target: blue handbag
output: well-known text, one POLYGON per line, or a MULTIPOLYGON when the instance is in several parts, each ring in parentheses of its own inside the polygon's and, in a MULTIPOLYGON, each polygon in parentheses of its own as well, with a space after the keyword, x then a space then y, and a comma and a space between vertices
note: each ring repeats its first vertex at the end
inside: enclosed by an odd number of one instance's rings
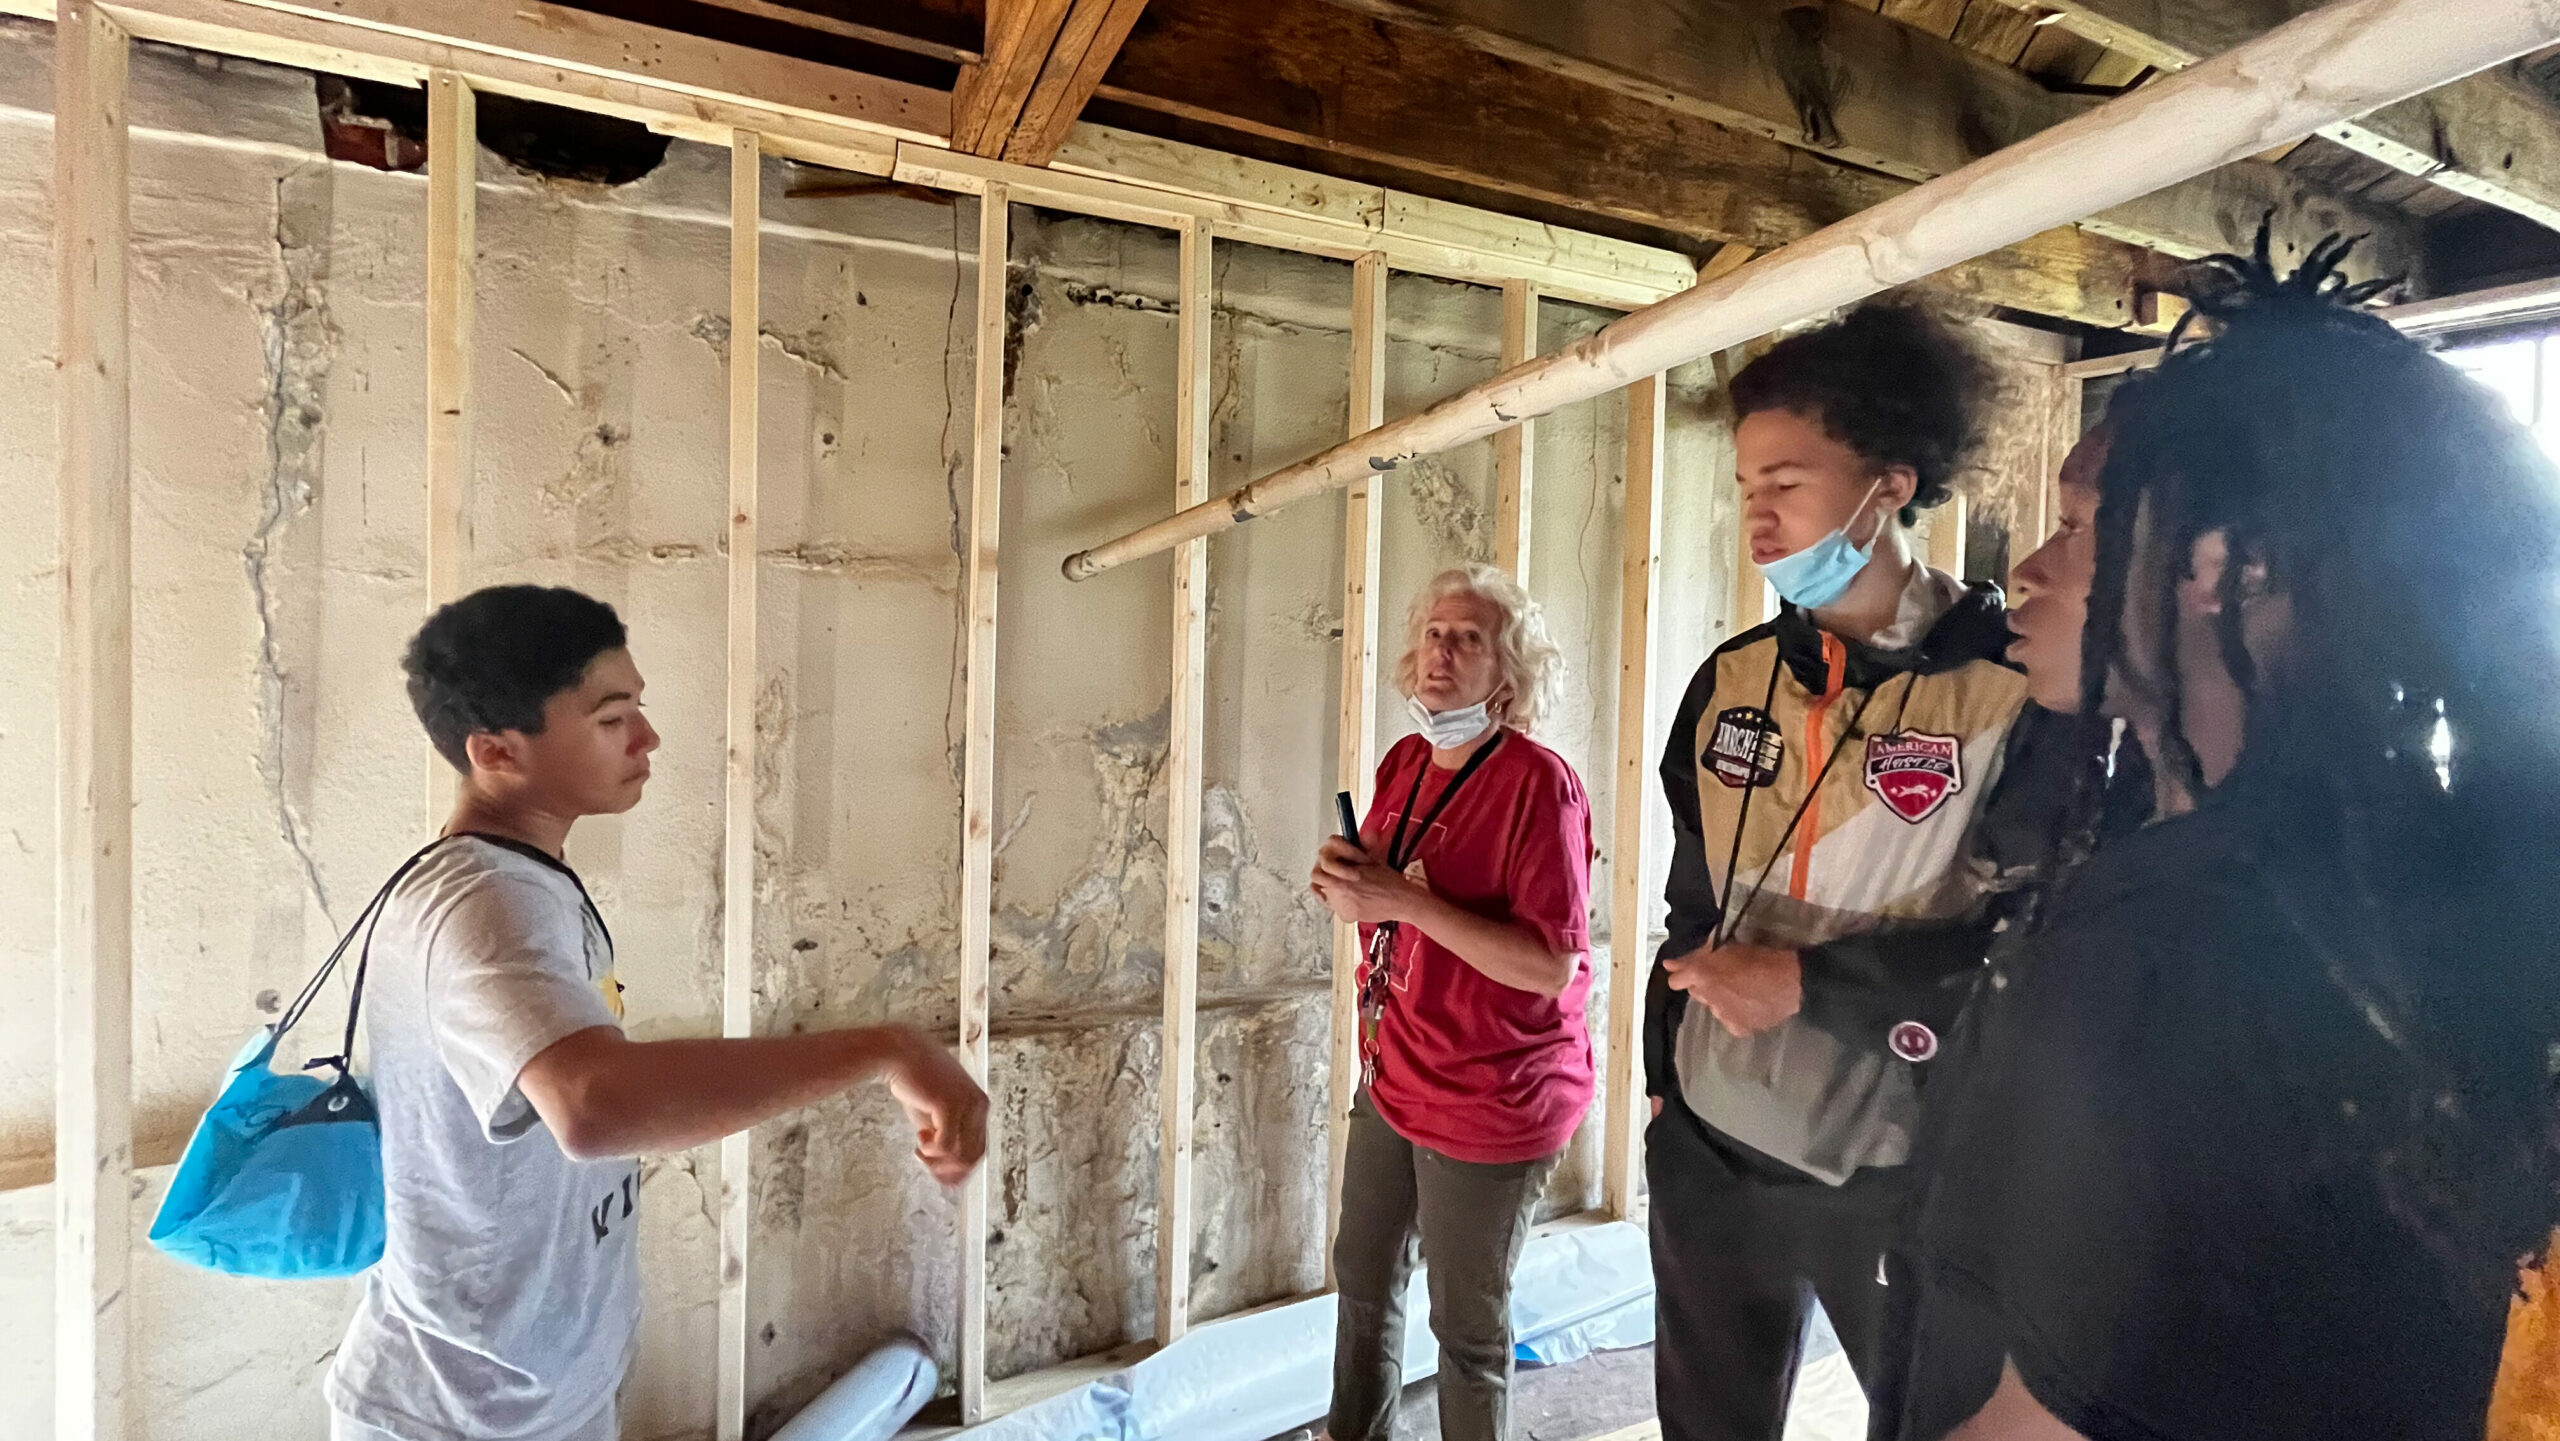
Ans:
POLYGON ((255 1034, 235 1057, 215 1100, 195 1129, 147 1237, 169 1256, 223 1273, 271 1279, 322 1278, 360 1273, 380 1259, 386 1239, 379 1120, 370 1091, 350 1070, 373 928, 390 893, 443 839, 414 854, 392 874, 278 1021, 255 1034), (342 1052, 308 1061, 300 1072, 277 1073, 269 1063, 360 934, 342 1052))

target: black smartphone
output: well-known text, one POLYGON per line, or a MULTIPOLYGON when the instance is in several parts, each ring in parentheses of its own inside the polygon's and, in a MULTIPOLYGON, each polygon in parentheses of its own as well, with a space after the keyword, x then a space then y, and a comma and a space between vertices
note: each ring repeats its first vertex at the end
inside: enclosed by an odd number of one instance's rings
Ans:
POLYGON ((1352 795, 1347 791, 1338 791, 1336 797, 1338 819, 1341 836, 1355 846, 1362 845, 1359 824, 1352 795))

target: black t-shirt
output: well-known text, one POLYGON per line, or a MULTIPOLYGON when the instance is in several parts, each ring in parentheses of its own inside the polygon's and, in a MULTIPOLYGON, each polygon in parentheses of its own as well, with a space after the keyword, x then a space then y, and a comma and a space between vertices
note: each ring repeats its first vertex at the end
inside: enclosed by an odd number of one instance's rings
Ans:
MULTIPOLYGON (((2363 1005, 2325 925, 2352 911, 2269 850, 2268 803, 2243 793, 2112 843, 2065 884, 2045 925, 1994 957, 1990 982, 1941 1063, 1917 1158, 1930 1167, 1896 1301, 1901 1341, 1879 1399, 1876 1435, 1935 1441, 1982 1407, 2008 1359, 2046 1410, 2096 1441, 2264 1441, 2275 1437, 2479 1441, 2499 1358, 2515 1262, 2548 1232, 2511 1226, 2497 1238, 2452 1244, 2395 1214, 2375 1120, 2409 1094, 2388 1021, 2363 1005)), ((2519 1119, 2540 1106, 2544 1009, 2458 1006, 2463 1042, 2519 1119)), ((2479 1177, 2486 1211, 2549 1218, 2549 1198, 2516 1197, 2517 1175, 2479 1177)))

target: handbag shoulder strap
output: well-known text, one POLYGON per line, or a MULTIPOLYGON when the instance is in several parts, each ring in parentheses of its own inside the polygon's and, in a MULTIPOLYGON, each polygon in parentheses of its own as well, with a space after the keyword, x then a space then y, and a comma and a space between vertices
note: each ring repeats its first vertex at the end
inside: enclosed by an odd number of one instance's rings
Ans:
POLYGON ((342 1052, 335 1056, 318 1058, 306 1063, 304 1069, 333 1064, 343 1075, 351 1066, 365 975, 373 930, 390 895, 422 861, 455 836, 440 836, 409 856, 378 889, 271 1030, 271 1051, 298 1024, 359 934, 363 937, 352 985, 342 1052))

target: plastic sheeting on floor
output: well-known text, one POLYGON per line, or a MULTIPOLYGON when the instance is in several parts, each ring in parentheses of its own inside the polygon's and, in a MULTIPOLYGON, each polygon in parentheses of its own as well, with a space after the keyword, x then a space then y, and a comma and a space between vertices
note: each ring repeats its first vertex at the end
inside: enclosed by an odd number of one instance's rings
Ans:
MULTIPOLYGON (((1172 1346, 1102 1379, 984 1425, 959 1432, 952 1441, 1262 1441, 1321 1416, 1329 1400, 1335 1309, 1330 1295, 1203 1325, 1172 1346)), ((1653 1341, 1652 1275, 1646 1234, 1635 1224, 1607 1223, 1538 1235, 1525 1248, 1513 1281, 1512 1312, 1516 1346, 1523 1361, 1549 1365, 1579 1359, 1594 1350, 1642 1346, 1653 1341)), ((1419 1267, 1408 1292, 1403 1360, 1407 1384, 1434 1373, 1438 1349, 1429 1329, 1427 1293, 1419 1267)))
POLYGON ((775 1434, 771 1441, 886 1441, 931 1399, 939 1382, 938 1368, 919 1342, 903 1335, 872 1352, 810 1402, 775 1434))

